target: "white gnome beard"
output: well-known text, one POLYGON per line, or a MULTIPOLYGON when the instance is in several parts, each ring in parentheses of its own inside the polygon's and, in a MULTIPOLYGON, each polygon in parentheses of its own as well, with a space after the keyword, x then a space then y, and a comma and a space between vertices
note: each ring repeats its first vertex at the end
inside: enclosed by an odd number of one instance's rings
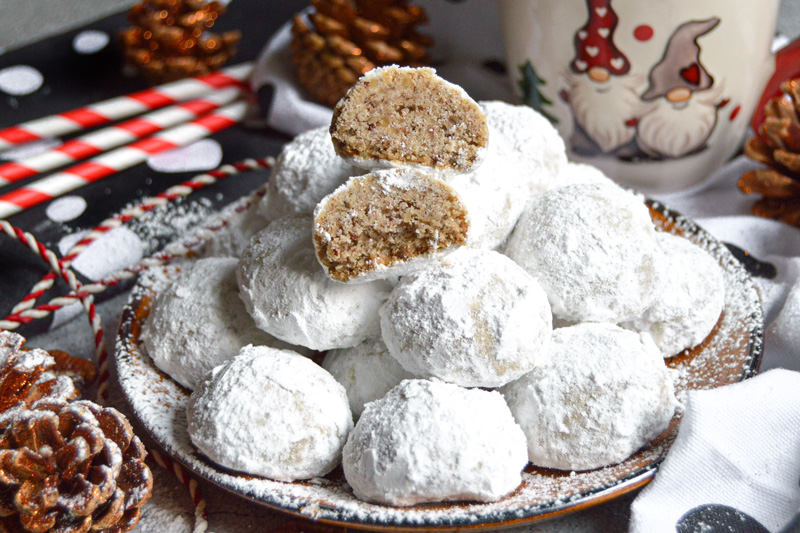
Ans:
POLYGON ((639 119, 637 130, 637 143, 642 150, 651 155, 675 158, 683 156, 703 146, 713 131, 717 116, 714 94, 694 93, 688 101, 682 104, 674 104, 660 97, 651 111, 639 119))
POLYGON ((611 76, 609 80, 601 84, 593 81, 587 75, 571 73, 568 80, 570 86, 569 101, 576 121, 584 131, 600 148, 604 152, 609 152, 631 141, 635 134, 635 127, 627 126, 625 122, 638 116, 649 107, 639 99, 638 92, 644 80, 642 76, 630 74, 623 76, 611 76))

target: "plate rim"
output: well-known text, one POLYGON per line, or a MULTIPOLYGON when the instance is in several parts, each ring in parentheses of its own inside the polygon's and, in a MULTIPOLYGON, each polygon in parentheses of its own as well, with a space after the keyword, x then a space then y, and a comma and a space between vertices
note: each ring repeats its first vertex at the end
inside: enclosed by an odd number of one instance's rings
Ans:
MULTIPOLYGON (((468 529, 479 529, 483 530, 512 527, 550 519, 598 505, 643 487, 651 481, 668 451, 668 446, 662 455, 648 464, 622 477, 575 494, 565 500, 495 511, 472 520, 462 515, 449 516, 445 514, 418 518, 412 522, 405 517, 381 519, 370 513, 357 517, 352 512, 319 502, 309 502, 293 496, 280 496, 282 501, 263 499, 218 482, 185 459, 179 451, 162 442, 141 418, 125 388, 121 386, 126 401, 138 424, 163 452, 194 475, 227 492, 278 512, 335 526, 382 531, 404 531, 468 529), (312 505, 316 510, 310 514, 302 510, 312 505), (286 504, 285 499, 292 499, 292 504, 286 504)), ((692 220, 657 200, 644 198, 645 205, 671 222, 685 234, 719 246, 714 255, 719 261, 723 258, 736 272, 736 280, 742 284, 742 290, 752 295, 744 309, 749 310, 751 327, 748 333, 748 350, 738 382, 752 377, 758 373, 763 355, 763 310, 752 277, 724 244, 692 220)), ((118 381, 120 364, 119 359, 120 352, 141 352, 138 346, 132 344, 133 324, 142 299, 133 292, 123 308, 114 357, 118 381)), ((206 464, 216 467, 208 459, 206 464)), ((439 502, 444 506, 451 502, 439 502)), ((198 462, 204 459, 195 457, 198 462)))

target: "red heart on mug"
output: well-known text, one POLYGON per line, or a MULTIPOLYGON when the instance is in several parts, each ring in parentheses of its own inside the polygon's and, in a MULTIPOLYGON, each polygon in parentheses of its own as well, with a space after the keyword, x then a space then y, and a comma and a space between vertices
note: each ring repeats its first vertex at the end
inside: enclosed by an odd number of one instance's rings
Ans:
POLYGON ((681 78, 694 85, 699 85, 700 79, 700 71, 699 67, 697 63, 693 63, 688 67, 679 70, 681 78))

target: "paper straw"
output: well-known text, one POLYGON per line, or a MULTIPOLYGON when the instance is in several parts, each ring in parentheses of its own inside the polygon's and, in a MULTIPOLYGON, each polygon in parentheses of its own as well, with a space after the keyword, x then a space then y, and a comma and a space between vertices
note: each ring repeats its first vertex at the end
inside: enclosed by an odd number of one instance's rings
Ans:
POLYGON ((199 97, 211 91, 234 85, 243 87, 252 70, 252 62, 247 62, 199 77, 180 80, 149 89, 99 102, 92 105, 26 122, 0 131, 0 152, 13 146, 46 138, 57 137, 64 134, 89 128, 171 105, 177 102, 199 97))
POLYGON ((212 113, 117 149, 36 181, 26 186, 0 196, 0 219, 6 218, 24 210, 111 175, 145 161, 149 156, 186 145, 225 129, 241 121, 246 113, 246 102, 238 102, 224 107, 212 113))
POLYGON ((24 159, 0 165, 0 187, 91 157, 96 156, 113 148, 121 146, 198 117, 233 101, 243 93, 238 87, 220 90, 205 97, 155 111, 113 126, 76 138, 61 145, 56 148, 24 159))

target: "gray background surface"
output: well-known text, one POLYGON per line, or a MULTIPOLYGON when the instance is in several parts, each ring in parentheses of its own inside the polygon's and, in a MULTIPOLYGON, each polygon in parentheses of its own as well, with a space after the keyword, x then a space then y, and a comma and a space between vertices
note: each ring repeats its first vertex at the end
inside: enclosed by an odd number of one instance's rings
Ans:
MULTIPOLYGON (((74 28, 116 12, 136 3, 136 0, 0 0, 0 52, 10 49, 74 28)), ((800 35, 800 0, 782 0, 781 12, 778 27, 779 32, 793 38, 800 35)), ((265 0, 235 0, 239 1, 267 1, 265 0)), ((472 0, 482 2, 488 2, 494 0, 472 0)))

